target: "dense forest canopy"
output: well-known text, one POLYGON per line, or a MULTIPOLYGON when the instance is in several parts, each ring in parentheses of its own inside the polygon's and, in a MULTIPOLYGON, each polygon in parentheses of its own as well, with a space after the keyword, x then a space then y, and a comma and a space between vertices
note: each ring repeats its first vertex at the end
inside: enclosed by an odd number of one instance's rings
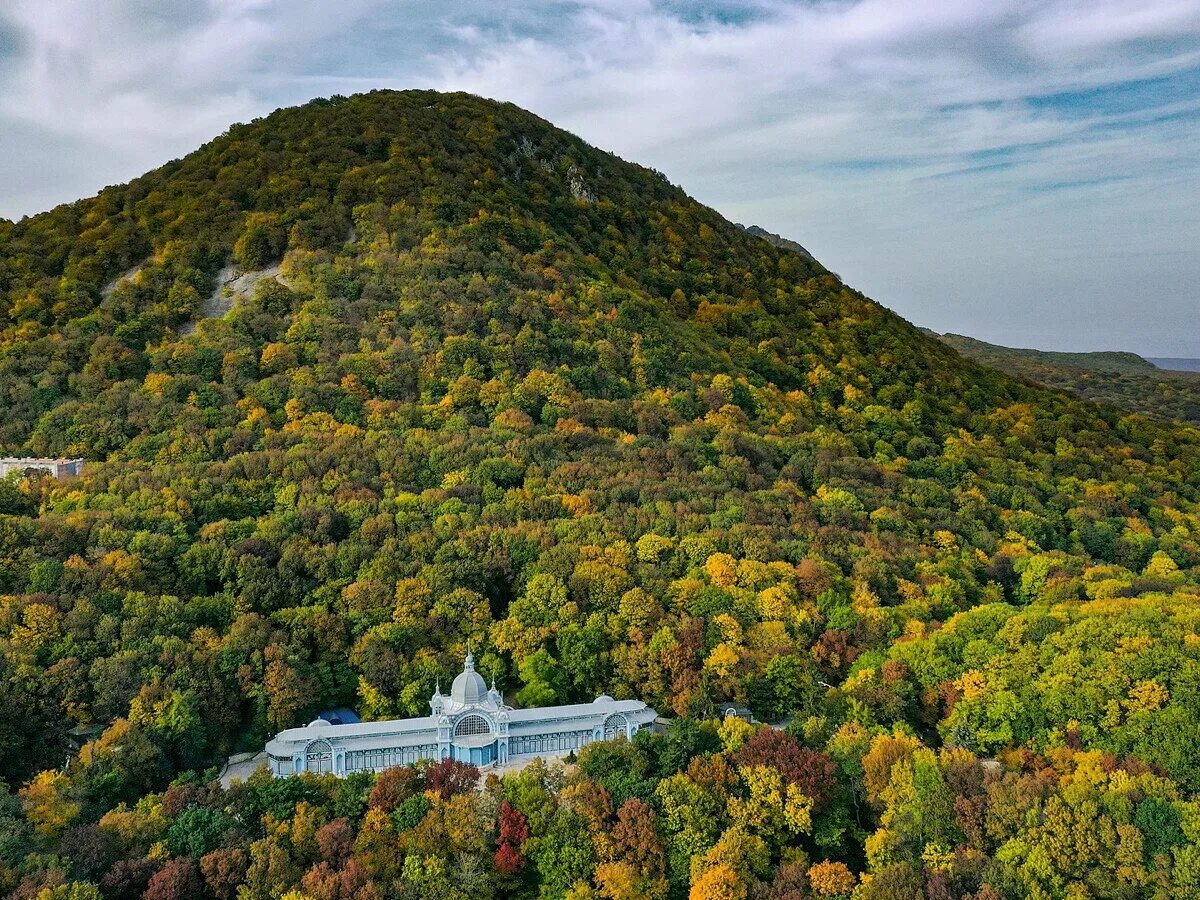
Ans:
POLYGON ((0 450, 88 457, 81 478, 9 477, 0 486, 0 881, 16 898, 96 898, 673 897, 718 898, 1181 897, 1200 891, 1200 516, 1200 431, 1105 408, 977 365, 845 285, 814 260, 734 226, 655 173, 600 151, 518 108, 459 94, 377 92, 275 112, 133 182, 0 229, 0 450), (482 671, 521 706, 636 695, 678 721, 665 733, 590 747, 571 768, 536 766, 501 780, 449 764, 354 778, 253 779, 225 791, 215 779, 221 760, 329 706, 352 705, 368 718, 424 714, 436 679, 456 671, 469 641, 482 671), (777 728, 715 720, 731 700, 777 728))

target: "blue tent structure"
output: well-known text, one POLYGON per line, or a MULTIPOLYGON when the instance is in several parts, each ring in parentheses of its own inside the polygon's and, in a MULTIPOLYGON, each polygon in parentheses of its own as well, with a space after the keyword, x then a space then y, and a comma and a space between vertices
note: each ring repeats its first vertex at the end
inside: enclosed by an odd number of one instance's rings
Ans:
POLYGON ((342 725, 357 724, 361 721, 358 715, 350 708, 340 707, 321 711, 318 715, 319 718, 324 720, 332 725, 342 725))

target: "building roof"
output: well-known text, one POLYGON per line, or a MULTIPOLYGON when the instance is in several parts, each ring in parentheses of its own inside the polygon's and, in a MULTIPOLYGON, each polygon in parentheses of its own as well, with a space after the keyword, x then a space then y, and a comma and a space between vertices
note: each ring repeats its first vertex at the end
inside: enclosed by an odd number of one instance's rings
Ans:
POLYGON ((356 747, 371 749, 374 742, 363 743, 357 739, 378 739, 378 747, 399 747, 422 744, 436 741, 438 719, 433 716, 407 719, 335 725, 319 719, 305 726, 289 729, 279 733, 267 743, 268 752, 291 755, 292 751, 289 745, 301 745, 320 738, 327 739, 356 738, 356 747))
POLYGON ((572 704, 559 706, 509 710, 508 715, 509 721, 513 723, 533 722, 568 718, 606 716, 615 713, 634 713, 649 708, 640 700, 616 700, 599 698, 591 703, 572 704))
POLYGON ((0 464, 15 464, 20 463, 34 465, 59 465, 71 463, 80 463, 84 462, 84 458, 66 458, 62 457, 56 458, 30 457, 0 457, 0 464))
POLYGON ((482 676, 475 671, 473 655, 468 648, 463 670, 453 681, 450 693, 450 698, 454 703, 464 707, 482 704, 488 698, 488 687, 482 676))

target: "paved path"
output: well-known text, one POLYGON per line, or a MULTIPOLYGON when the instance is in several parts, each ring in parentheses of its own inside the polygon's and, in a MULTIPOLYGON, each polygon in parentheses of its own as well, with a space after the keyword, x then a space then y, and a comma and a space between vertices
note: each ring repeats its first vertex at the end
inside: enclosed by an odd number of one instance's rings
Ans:
POLYGON ((571 764, 566 762, 566 758, 570 751, 565 751, 561 753, 549 753, 531 757, 522 757, 516 760, 511 760, 503 765, 495 764, 480 769, 484 780, 488 774, 495 774, 499 777, 520 771, 536 759, 540 759, 548 765, 559 764, 566 766, 571 764))
POLYGON ((233 778, 237 778, 243 782, 260 767, 266 765, 266 750, 253 754, 246 753, 230 756, 220 774, 221 785, 226 789, 230 787, 233 778))

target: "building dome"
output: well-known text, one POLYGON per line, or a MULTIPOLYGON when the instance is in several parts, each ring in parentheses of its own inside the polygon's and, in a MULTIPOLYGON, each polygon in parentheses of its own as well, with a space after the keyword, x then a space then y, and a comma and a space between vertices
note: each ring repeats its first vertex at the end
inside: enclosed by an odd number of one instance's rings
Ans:
POLYGON ((613 698, 606 694, 602 694, 597 696, 593 702, 597 704, 604 703, 613 702, 613 698))
POLYGON ((488 689, 484 678, 475 671, 473 655, 468 651, 463 670, 454 680, 450 692, 450 699, 455 703, 464 706, 484 704, 488 696, 488 689))

